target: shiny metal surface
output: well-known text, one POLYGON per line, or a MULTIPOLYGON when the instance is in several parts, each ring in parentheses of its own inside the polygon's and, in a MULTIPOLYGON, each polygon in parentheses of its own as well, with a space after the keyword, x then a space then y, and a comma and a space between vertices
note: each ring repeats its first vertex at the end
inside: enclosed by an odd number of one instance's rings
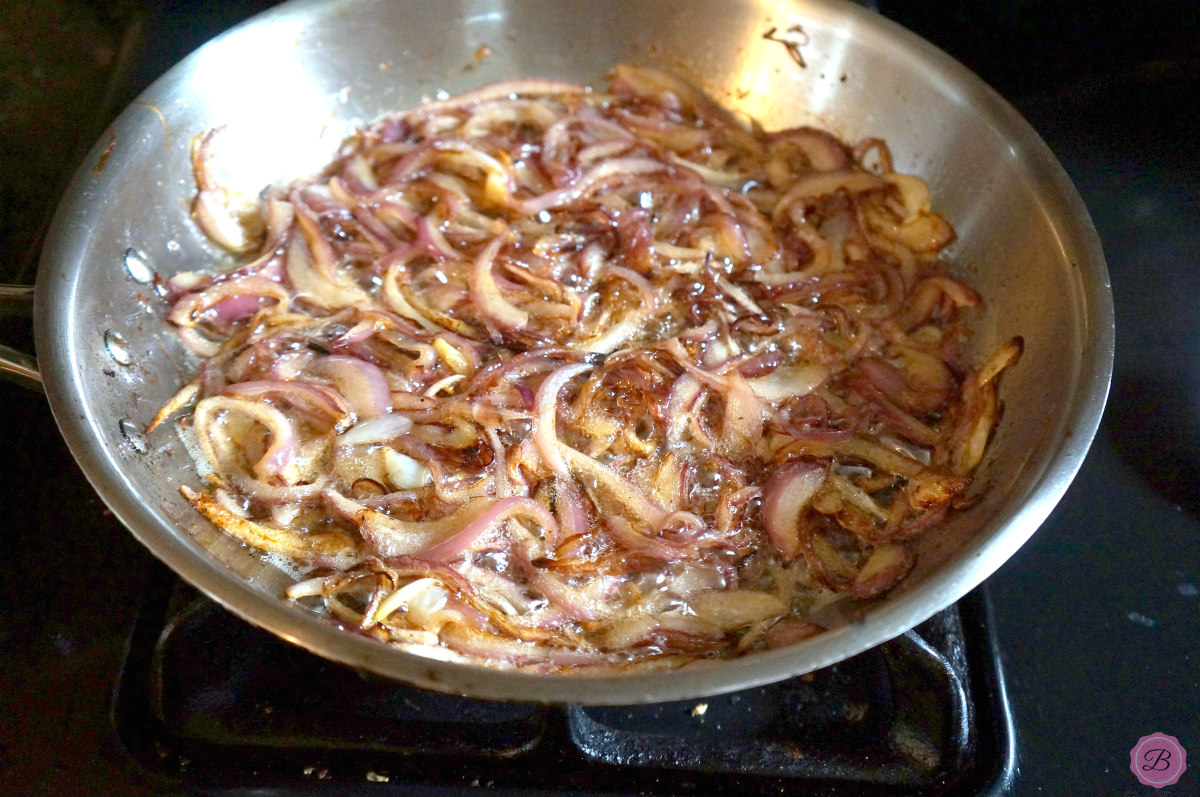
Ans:
POLYGON ((36 390, 42 390, 42 383, 36 360, 28 355, 4 345, 0 345, 0 378, 12 381, 25 387, 36 390))
POLYGON ((182 577, 249 621, 331 659, 431 688, 486 697, 600 703, 630 703, 682 698, 746 687, 823 667, 893 637, 956 600, 992 573, 1037 529, 1070 484, 1098 427, 1113 367, 1113 312, 1108 276, 1096 234, 1074 187, 1036 133, 1000 98, 960 65, 902 29, 856 6, 825 0, 773 4, 764 0, 598 3, 591 0, 531 1, 465 0, 430 5, 413 0, 290 2, 214 40, 161 78, 119 117, 83 163, 59 208, 43 251, 35 310, 42 374, 56 419, 84 471, 106 503, 144 544, 182 577), (228 184, 248 193, 321 167, 354 126, 437 95, 517 76, 596 82, 621 61, 671 68, 768 127, 817 123, 848 139, 886 137, 900 170, 918 174, 931 185, 936 206, 960 233, 950 255, 958 272, 990 301, 974 320, 977 353, 1021 333, 1026 355, 1002 383, 1006 412, 977 479, 978 504, 951 519, 943 535, 925 549, 911 578, 857 622, 794 646, 729 661, 699 663, 678 672, 597 677, 529 675, 447 663, 399 652, 342 631, 278 597, 288 577, 214 531, 177 493, 180 484, 193 482, 190 456, 166 427, 147 439, 139 433, 194 363, 165 328, 144 265, 164 276, 207 265, 215 253, 187 216, 193 187, 187 155, 191 137, 224 125, 213 155, 228 184), (804 67, 763 33, 800 26, 804 67), (112 351, 113 332, 123 342, 120 357, 112 351))
MULTIPOLYGON (((0 379, 4 379, 34 390, 42 390, 42 382, 36 359, 30 355, 0 343, 0 379)), ((11 316, 29 317, 32 311, 32 304, 35 292, 33 286, 0 284, 0 317, 11 316)))

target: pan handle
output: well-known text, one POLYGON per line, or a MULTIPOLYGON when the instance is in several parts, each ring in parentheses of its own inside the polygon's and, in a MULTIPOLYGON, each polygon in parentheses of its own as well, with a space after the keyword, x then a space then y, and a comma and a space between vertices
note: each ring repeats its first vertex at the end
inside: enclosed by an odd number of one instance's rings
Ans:
MULTIPOLYGON (((36 359, 32 356, 0 344, 0 378, 6 379, 27 388, 41 392, 44 388, 36 359)), ((0 315, 18 315, 28 317, 32 316, 32 306, 34 291, 33 286, 7 285, 0 284, 0 315)))

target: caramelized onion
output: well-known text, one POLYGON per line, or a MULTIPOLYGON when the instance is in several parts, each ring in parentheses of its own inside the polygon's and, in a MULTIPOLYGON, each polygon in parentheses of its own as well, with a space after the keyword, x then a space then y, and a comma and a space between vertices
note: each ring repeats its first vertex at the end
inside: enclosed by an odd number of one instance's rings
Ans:
POLYGON ((150 430, 178 417, 210 483, 182 493, 209 521, 249 546, 322 571, 286 593, 358 630, 408 651, 535 671, 660 666, 790 644, 822 631, 837 602, 875 599, 900 583, 915 564, 915 537, 934 534, 966 495, 1002 411, 996 382, 1021 356, 1020 338, 1002 345, 976 370, 964 358, 968 315, 983 298, 939 268, 938 256, 954 236, 919 177, 895 173, 890 151, 879 138, 850 145, 808 126, 772 132, 747 127, 701 92, 667 73, 622 65, 606 91, 536 79, 497 84, 391 116, 350 139, 321 175, 264 192, 258 212, 242 213, 213 175, 206 136, 194 150, 196 223, 220 246, 245 254, 246 262, 222 274, 183 273, 167 281, 168 320, 204 362, 199 374, 161 409, 150 430))
POLYGON ((785 562, 795 558, 800 549, 800 524, 802 514, 825 480, 827 471, 822 465, 801 460, 794 462, 775 472, 764 488, 763 521, 771 544, 785 562))
POLYGON ((387 414, 378 416, 356 424, 336 439, 336 444, 340 446, 350 446, 386 442, 409 432, 413 426, 412 420, 406 416, 398 414, 387 414))

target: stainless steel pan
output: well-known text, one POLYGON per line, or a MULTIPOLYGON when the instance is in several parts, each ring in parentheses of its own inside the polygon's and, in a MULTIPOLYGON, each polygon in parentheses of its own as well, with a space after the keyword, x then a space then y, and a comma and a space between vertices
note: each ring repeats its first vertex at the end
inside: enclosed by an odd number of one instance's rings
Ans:
POLYGON ((139 540, 189 582, 247 620, 330 659, 426 687, 493 698, 619 703, 676 699, 748 687, 828 665, 897 635, 961 597, 1001 565, 1038 527, 1067 488, 1097 429, 1111 375, 1114 319, 1107 273, 1095 231, 1074 188, 1041 139, 1005 102, 956 62, 904 30, 856 6, 830 0, 554 1, 484 0, 298 0, 269 11, 208 44, 162 77, 117 119, 82 164, 54 219, 41 262, 34 307, 41 377, 63 435, 97 492, 139 540), (505 78, 538 76, 594 83, 620 61, 669 67, 769 127, 818 123, 849 139, 885 136, 901 169, 923 176, 961 237, 951 253, 957 268, 991 303, 976 319, 976 350, 983 353, 1014 334, 1025 336, 1025 357, 1004 379, 1002 394, 1007 409, 975 486, 982 499, 923 550, 914 576, 856 622, 794 646, 728 661, 704 662, 673 673, 632 673, 614 677, 530 675, 441 662, 400 652, 343 631, 279 598, 288 577, 217 532, 179 497, 178 485, 195 482, 189 456, 168 428, 146 438, 140 431, 194 364, 166 328, 148 278, 204 266, 214 254, 187 213, 194 190, 187 155, 192 136, 225 125, 213 155, 231 184, 249 193, 320 167, 352 127, 434 96, 505 78), (763 37, 771 28, 794 49, 763 37))

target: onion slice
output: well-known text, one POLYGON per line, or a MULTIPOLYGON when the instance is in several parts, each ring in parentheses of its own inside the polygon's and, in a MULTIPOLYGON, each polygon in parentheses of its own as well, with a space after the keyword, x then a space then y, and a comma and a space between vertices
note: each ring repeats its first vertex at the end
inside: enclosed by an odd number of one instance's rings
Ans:
POLYGON ((321 494, 329 506, 341 516, 356 524, 365 541, 380 555, 386 558, 398 556, 413 556, 422 554, 459 533, 486 510, 490 503, 487 499, 479 498, 467 502, 452 514, 438 520, 426 521, 403 521, 371 509, 344 496, 335 490, 327 490, 321 494))
POLYGON ((331 355, 317 360, 312 367, 314 371, 332 380, 349 403, 355 414, 362 418, 374 418, 390 411, 392 406, 391 393, 386 377, 377 366, 357 358, 339 355, 331 355))
POLYGON ((510 519, 523 518, 532 521, 552 536, 557 534, 557 525, 553 517, 543 505, 529 498, 512 497, 495 501, 484 498, 471 499, 450 515, 438 520, 426 521, 403 521, 368 508, 331 489, 322 493, 326 501, 335 511, 358 526, 365 540, 384 557, 420 555, 425 558, 440 561, 448 561, 458 556, 481 537, 510 519))
POLYGON ((827 381, 830 374, 828 367, 815 363, 805 363, 792 366, 782 366, 765 376, 747 380, 751 389, 758 397, 768 401, 781 401, 789 398, 807 395, 827 381))
POLYGON ((470 289, 470 294, 477 310, 484 320, 493 322, 505 329, 521 329, 528 325, 530 318, 528 312, 517 307, 504 298, 493 272, 494 261, 503 244, 502 238, 494 238, 475 258, 470 289))
POLYGON ((616 505, 628 511, 640 521, 656 529, 662 526, 669 513, 662 505, 635 486, 618 473, 600 462, 558 441, 557 448, 567 466, 578 475, 594 480, 596 486, 608 495, 616 505))
POLYGON ((552 540, 557 536, 557 524, 550 512, 540 503, 532 499, 523 497, 509 497, 494 502, 477 518, 456 534, 440 543, 425 554, 428 558, 439 561, 450 561, 457 557, 477 540, 496 527, 511 519, 523 518, 531 521, 542 528, 552 540))
POLYGON ((289 281, 295 292, 295 297, 326 310, 333 310, 356 305, 369 305, 371 301, 370 296, 360 287, 344 276, 340 276, 334 281, 329 280, 315 269, 308 245, 302 235, 294 235, 287 249, 285 270, 289 281))
POLYGON ((299 479, 292 464, 299 450, 294 426, 283 413, 269 404, 228 396, 212 396, 198 402, 193 417, 193 426, 202 450, 211 465, 219 471, 223 464, 213 444, 212 435, 219 433, 212 427, 223 413, 241 413, 265 427, 271 435, 271 443, 253 466, 254 475, 262 481, 276 475, 287 484, 293 484, 299 479))
POLYGON ((403 415, 394 413, 377 416, 357 423, 335 439, 335 446, 351 446, 365 444, 385 443, 409 432, 414 427, 411 419, 403 415))
POLYGON ((229 385, 223 391, 226 395, 258 400, 265 399, 285 402, 312 419, 323 421, 337 429, 349 421, 351 407, 339 394, 326 387, 293 380, 253 380, 229 385))
POLYGON ((582 362, 562 367, 548 375, 541 384, 535 396, 535 412, 531 436, 539 453, 546 464, 558 476, 567 476, 569 472, 566 464, 559 450, 559 441, 556 427, 557 417, 558 397, 563 387, 572 379, 578 375, 592 370, 594 366, 582 362))
POLYGON ((361 561, 361 553, 351 538, 339 532, 315 532, 303 534, 258 523, 236 515, 225 508, 210 494, 196 492, 185 485, 180 488, 181 494, 213 523, 227 533, 256 549, 285 556, 295 560, 319 566, 346 569, 361 561))
POLYGON ((770 543, 784 561, 792 561, 800 551, 799 527, 801 515, 824 482, 827 474, 827 468, 814 462, 798 460, 783 467, 773 475, 764 487, 763 520, 770 543))

